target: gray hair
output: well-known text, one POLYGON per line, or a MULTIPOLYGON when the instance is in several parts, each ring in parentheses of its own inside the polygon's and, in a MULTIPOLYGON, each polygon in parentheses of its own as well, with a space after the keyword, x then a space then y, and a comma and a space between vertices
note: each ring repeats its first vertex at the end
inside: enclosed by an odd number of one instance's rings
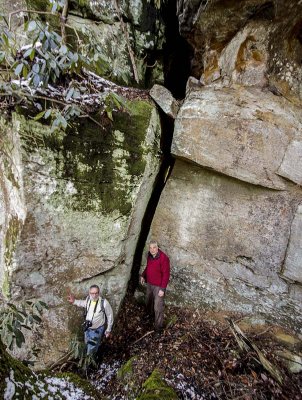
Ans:
POLYGON ((156 240, 152 240, 149 242, 149 246, 152 245, 156 245, 158 248, 158 242, 156 240))
POLYGON ((100 294, 100 290, 99 286, 94 284, 95 285, 91 285, 89 289, 89 291, 92 289, 97 289, 100 294))

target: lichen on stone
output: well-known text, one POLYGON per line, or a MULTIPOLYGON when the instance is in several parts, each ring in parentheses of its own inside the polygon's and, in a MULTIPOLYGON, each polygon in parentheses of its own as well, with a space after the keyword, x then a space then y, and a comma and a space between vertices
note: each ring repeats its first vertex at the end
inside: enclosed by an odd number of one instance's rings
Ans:
POLYGON ((5 236, 5 242, 4 240, 5 250, 4 254, 5 264, 6 266, 10 266, 12 263, 13 256, 16 246, 20 231, 20 229, 22 226, 22 222, 15 216, 14 216, 10 219, 9 223, 5 236))
POLYGON ((7 229, 5 233, 4 240, 4 270, 2 282, 2 292, 5 297, 10 297, 10 271, 12 267, 13 259, 16 248, 17 242, 19 238, 20 232, 23 225, 22 221, 16 216, 12 216, 9 221, 7 229))
POLYGON ((156 149, 146 145, 145 141, 151 117, 153 106, 146 101, 136 100, 128 100, 126 111, 119 110, 113 113, 113 122, 107 123, 99 112, 94 117, 104 124, 104 130, 89 119, 80 119, 64 132, 51 133, 49 128, 35 121, 28 121, 23 117, 15 117, 18 121, 20 134, 28 159, 41 166, 40 170, 43 176, 47 175, 54 181, 49 183, 53 188, 48 200, 57 208, 63 202, 67 208, 76 211, 92 211, 110 213, 117 209, 123 215, 127 215, 131 212, 133 200, 133 194, 136 190, 139 178, 143 175, 146 164, 145 154, 156 149))

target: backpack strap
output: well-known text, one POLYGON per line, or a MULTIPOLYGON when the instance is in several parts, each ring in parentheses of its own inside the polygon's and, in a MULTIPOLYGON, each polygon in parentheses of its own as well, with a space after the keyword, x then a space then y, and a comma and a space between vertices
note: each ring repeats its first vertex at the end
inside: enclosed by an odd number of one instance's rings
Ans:
MULTIPOLYGON (((86 319, 91 303, 91 299, 88 297, 87 296, 86 305, 86 310, 85 319, 86 319)), ((96 302, 95 306, 94 307, 93 313, 91 321, 92 322, 97 308, 99 299, 96 302)))
POLYGON ((86 301, 85 312, 85 316, 84 316, 86 320, 87 313, 88 315, 88 311, 90 307, 91 301, 89 296, 87 296, 86 301))
POLYGON ((105 313, 104 303, 105 299, 102 298, 101 301, 101 307, 100 312, 104 312, 105 313))
POLYGON ((107 317, 104 306, 105 299, 103 298, 101 298, 101 305, 100 312, 103 312, 104 313, 105 321, 105 326, 107 323, 107 317))

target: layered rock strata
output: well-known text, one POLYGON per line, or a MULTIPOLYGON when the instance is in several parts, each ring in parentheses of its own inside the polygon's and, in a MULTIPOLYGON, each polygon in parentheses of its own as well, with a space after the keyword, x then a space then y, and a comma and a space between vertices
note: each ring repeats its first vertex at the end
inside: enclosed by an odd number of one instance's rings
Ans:
POLYGON ((261 313, 300 331, 302 319, 301 303, 302 285, 301 245, 302 163, 301 65, 297 60, 302 55, 301 38, 301 2, 293 1, 286 2, 253 0, 224 2, 214 1, 178 1, 178 14, 181 32, 194 49, 192 76, 188 81, 186 97, 176 117, 172 148, 176 164, 163 192, 152 224, 150 236, 158 239, 163 249, 170 255, 173 268, 170 289, 170 299, 177 302, 251 313, 261 313))

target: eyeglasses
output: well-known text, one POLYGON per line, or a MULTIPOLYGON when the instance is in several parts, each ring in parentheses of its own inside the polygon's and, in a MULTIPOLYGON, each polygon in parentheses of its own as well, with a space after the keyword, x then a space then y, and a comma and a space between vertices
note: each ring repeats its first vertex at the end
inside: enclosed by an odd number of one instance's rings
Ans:
POLYGON ((98 295, 100 293, 98 292, 90 292, 91 295, 98 295))

